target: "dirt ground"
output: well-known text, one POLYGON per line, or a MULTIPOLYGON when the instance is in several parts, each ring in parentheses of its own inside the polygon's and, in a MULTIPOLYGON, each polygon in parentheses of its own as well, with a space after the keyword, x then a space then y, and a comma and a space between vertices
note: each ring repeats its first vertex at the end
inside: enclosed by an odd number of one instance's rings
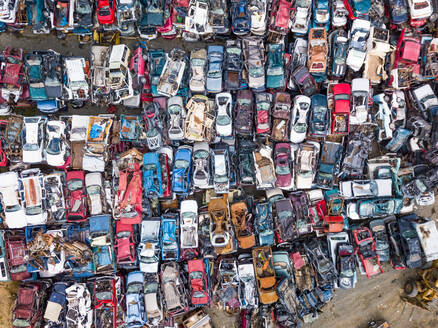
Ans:
MULTIPOLYGON (((368 280, 365 276, 359 276, 355 290, 336 290, 333 300, 327 304, 318 320, 309 325, 303 325, 304 327, 333 328, 358 328, 367 327, 367 322, 374 319, 387 319, 393 328, 427 328, 438 327, 438 313, 431 313, 400 301, 400 296, 402 292, 402 287, 407 279, 415 275, 414 270, 395 271, 388 265, 384 265, 385 273, 377 277, 368 280)), ((65 40, 59 40, 53 35, 37 36, 27 32, 22 34, 0 33, 0 48, 2 49, 7 46, 20 47, 27 51, 52 49, 66 55, 89 56, 89 46, 80 47, 76 39, 70 36, 65 40)), ((0 283, 0 328, 11 328, 10 318, 18 283, 0 283)), ((147 43, 150 48, 161 48, 168 50, 175 47, 179 47, 189 51, 194 48, 202 46, 198 43, 184 44, 179 40, 155 40, 147 43)), ((227 328, 238 327, 235 318, 215 310, 209 311, 211 315, 216 328, 227 328)), ((105 109, 87 106, 78 110, 72 110, 70 114, 87 114, 104 113, 105 109)), ((436 204, 430 208, 424 209, 419 214, 437 219, 436 212, 438 205, 436 204)), ((122 40, 123 43, 133 44, 135 40, 122 40)), ((127 110, 119 109, 119 111, 133 112, 133 110, 127 110)))

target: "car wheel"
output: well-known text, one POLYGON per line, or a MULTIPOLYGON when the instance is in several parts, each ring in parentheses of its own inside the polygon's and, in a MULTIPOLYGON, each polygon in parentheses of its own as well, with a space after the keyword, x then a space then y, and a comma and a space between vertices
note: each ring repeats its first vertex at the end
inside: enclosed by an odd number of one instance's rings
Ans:
POLYGON ((72 101, 71 104, 72 108, 77 109, 81 108, 86 104, 84 103, 86 102, 82 101, 76 100, 78 101, 72 101))
POLYGON ((410 280, 405 284, 404 289, 405 295, 412 298, 417 296, 418 294, 418 289, 415 281, 411 280, 410 280))

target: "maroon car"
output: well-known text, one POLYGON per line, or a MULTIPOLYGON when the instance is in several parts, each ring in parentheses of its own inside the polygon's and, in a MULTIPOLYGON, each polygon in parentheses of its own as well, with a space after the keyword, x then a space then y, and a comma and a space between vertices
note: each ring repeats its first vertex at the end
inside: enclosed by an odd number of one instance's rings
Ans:
POLYGON ((235 115, 234 120, 235 134, 243 136, 252 136, 253 132, 254 110, 254 103, 253 94, 251 90, 239 90, 236 96, 235 115))
POLYGON ((279 143, 275 145, 274 154, 274 159, 276 175, 276 187, 283 188, 287 188, 291 187, 292 182, 291 161, 291 149, 289 143, 279 143))
POLYGON ((9 231, 5 233, 5 243, 7 246, 7 257, 11 280, 15 281, 19 281, 24 280, 30 278, 30 274, 27 270, 27 265, 25 260, 26 246, 24 233, 17 231, 9 231))
POLYGON ((67 172, 66 179, 66 190, 65 194, 66 206, 66 218, 68 222, 81 222, 86 221, 87 217, 87 195, 85 185, 85 175, 84 171, 71 171, 67 172))
POLYGON ((24 327, 28 328, 39 327, 42 319, 42 305, 44 305, 46 290, 48 290, 49 284, 38 281, 39 282, 27 282, 22 284, 18 290, 16 301, 12 314, 12 328, 24 327))

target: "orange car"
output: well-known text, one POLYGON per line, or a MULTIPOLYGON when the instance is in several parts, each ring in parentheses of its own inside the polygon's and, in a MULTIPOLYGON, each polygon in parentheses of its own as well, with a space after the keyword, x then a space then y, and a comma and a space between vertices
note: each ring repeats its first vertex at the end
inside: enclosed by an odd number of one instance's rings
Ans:
POLYGON ((310 29, 309 33, 308 52, 308 68, 309 72, 313 75, 323 75, 325 76, 327 64, 328 47, 327 38, 327 34, 326 29, 322 27, 323 28, 314 28, 310 29))
POLYGON ((232 253, 236 248, 234 244, 235 237, 233 231, 230 221, 229 217, 227 196, 225 195, 221 198, 214 198, 210 200, 208 207, 208 211, 210 215, 210 237, 212 245, 214 246, 217 253, 221 255, 226 254, 232 253))
POLYGON ((254 248, 252 251, 253 260, 259 296, 259 299, 262 304, 271 304, 278 301, 278 297, 276 290, 276 276, 274 267, 273 262, 272 251, 271 247, 267 246, 254 248))
POLYGON ((242 201, 234 203, 230 206, 232 223, 234 225, 239 245, 239 247, 243 249, 247 249, 255 246, 255 237, 253 232, 248 223, 247 219, 250 214, 247 207, 246 203, 242 201))

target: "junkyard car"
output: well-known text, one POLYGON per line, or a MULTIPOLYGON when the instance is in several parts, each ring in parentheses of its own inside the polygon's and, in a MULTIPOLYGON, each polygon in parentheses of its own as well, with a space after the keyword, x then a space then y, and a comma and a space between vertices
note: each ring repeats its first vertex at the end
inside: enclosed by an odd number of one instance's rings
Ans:
POLYGON ((188 269, 190 292, 190 298, 192 306, 200 306, 209 304, 210 300, 209 292, 208 283, 205 264, 202 259, 188 261, 188 269))
POLYGON ((263 247, 257 247, 252 250, 252 254, 257 285, 259 296, 259 301, 263 304, 270 304, 275 302, 279 299, 275 289, 276 279, 272 256, 272 249, 268 246, 263 247))

